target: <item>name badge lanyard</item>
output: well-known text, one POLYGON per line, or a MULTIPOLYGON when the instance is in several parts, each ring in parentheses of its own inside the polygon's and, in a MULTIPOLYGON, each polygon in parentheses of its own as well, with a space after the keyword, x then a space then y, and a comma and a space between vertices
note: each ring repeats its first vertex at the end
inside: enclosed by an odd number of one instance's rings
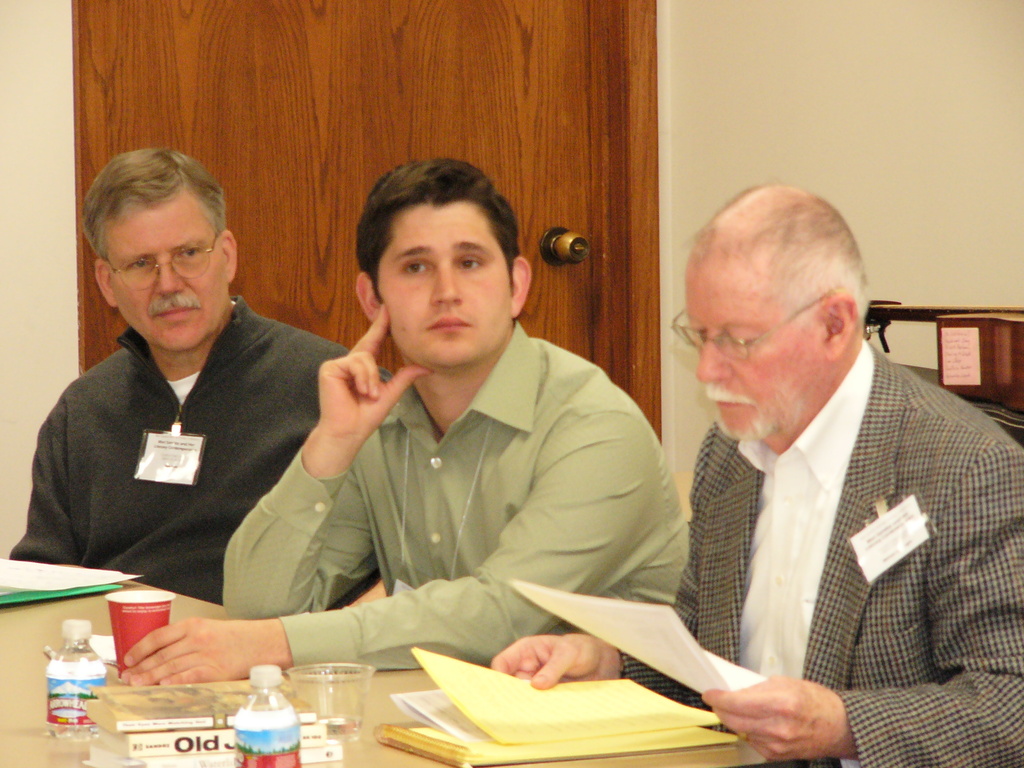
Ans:
POLYGON ((169 431, 144 430, 137 469, 134 475, 136 479, 165 483, 188 485, 195 485, 197 481, 206 439, 204 435, 186 433, 182 432, 182 407, 179 403, 177 415, 169 431))

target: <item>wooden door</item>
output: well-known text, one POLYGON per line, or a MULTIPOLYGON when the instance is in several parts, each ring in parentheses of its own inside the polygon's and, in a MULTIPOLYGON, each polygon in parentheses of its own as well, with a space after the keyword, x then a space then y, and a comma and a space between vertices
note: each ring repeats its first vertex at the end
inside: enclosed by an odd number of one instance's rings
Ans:
MULTIPOLYGON (((597 362, 635 398, 660 432, 660 389, 655 12, 656 0, 147 0, 74 0, 76 131, 79 200, 112 154, 144 146, 170 146, 195 156, 220 180, 227 194, 229 227, 239 240, 239 273, 233 286, 257 311, 348 344, 358 339, 367 325, 354 298, 354 228, 367 191, 379 174, 409 159, 455 156, 477 164, 494 179, 520 216, 522 253, 534 263, 534 284, 522 320, 527 330, 597 362), (537 242, 550 226, 565 226, 591 239, 591 257, 578 266, 551 267, 539 258, 537 242)), ((80 237, 80 348, 83 370, 109 355, 124 324, 99 296, 91 273, 94 256, 80 237)))

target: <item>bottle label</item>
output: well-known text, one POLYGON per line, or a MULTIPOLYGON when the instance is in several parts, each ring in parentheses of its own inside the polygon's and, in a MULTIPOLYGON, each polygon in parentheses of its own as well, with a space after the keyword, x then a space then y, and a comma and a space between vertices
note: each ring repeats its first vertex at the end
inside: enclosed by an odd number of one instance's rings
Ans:
POLYGON ((300 737, 300 727, 296 722, 293 726, 260 730, 236 729, 236 768, 296 768, 301 765, 299 759, 300 737))
POLYGON ((47 723, 58 725, 94 725, 93 721, 86 715, 86 701, 96 698, 91 689, 105 684, 105 676, 81 679, 72 679, 47 676, 48 692, 47 723))
POLYGON ((236 753, 235 764, 236 768, 299 768, 300 764, 298 753, 291 753, 276 755, 245 755, 241 753, 236 753))

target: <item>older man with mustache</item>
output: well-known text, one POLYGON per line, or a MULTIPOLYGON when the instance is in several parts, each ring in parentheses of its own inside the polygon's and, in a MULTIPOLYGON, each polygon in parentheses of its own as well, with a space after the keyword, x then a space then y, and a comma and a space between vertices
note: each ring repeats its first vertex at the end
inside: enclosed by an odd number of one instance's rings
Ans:
POLYGON ((26 534, 10 554, 16 559, 117 569, 142 575, 143 582, 213 602, 221 602, 224 548, 239 522, 279 477, 318 419, 317 375, 320 364, 347 352, 341 345, 257 315, 228 290, 237 268, 237 244, 226 223, 222 187, 198 161, 170 149, 143 149, 115 156, 96 178, 84 202, 83 228, 96 254, 95 277, 105 299, 131 326, 119 339, 122 348, 67 387, 39 432, 26 534))
POLYGON ((547 688, 559 680, 626 676, 680 701, 713 709, 725 724, 771 760, 805 760, 817 768, 911 768, 959 765, 1014 768, 1024 764, 1024 587, 1024 451, 980 411, 886 360, 863 340, 866 301, 864 267, 852 233, 838 212, 824 200, 795 188, 770 186, 748 190, 729 203, 698 235, 686 272, 687 308, 673 326, 699 353, 696 374, 718 409, 718 421, 703 441, 694 473, 690 557, 678 591, 675 610, 703 647, 768 678, 743 690, 691 690, 590 636, 533 637, 519 641, 493 659, 493 666, 547 688))

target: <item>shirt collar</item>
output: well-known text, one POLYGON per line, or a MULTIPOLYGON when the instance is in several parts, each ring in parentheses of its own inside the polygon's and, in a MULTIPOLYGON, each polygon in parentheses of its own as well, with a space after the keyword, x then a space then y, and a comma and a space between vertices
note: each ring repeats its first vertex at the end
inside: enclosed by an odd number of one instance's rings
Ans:
MULTIPOLYGON (((540 357, 532 341, 517 321, 514 327, 512 337, 498 361, 464 413, 455 423, 462 421, 468 413, 475 412, 528 433, 534 427, 536 403, 540 385, 541 369, 540 357)), ((431 423, 414 386, 409 388, 385 419, 383 425, 401 421, 410 429, 432 429, 431 423)))
MULTIPOLYGON (((859 432, 870 394, 875 362, 867 342, 863 342, 854 364, 832 396, 786 452, 795 452, 801 455, 822 487, 832 487, 835 482, 842 482, 859 432)), ((778 456, 762 441, 739 441, 739 451, 761 472, 770 471, 778 456)))

